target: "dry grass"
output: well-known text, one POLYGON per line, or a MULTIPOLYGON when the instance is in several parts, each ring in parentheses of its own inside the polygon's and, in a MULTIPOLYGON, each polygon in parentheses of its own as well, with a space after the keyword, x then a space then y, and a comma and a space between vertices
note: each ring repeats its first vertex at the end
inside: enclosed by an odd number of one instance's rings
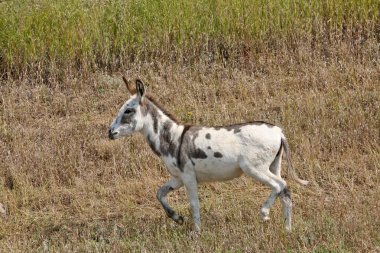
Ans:
MULTIPOLYGON (((61 80, 51 79, 48 83, 36 80, 9 80, 1 86, 0 135, 0 202, 6 206, 8 214, 0 220, 0 252, 46 251, 53 252, 101 252, 116 251, 185 252, 375 252, 380 250, 379 221, 380 196, 379 95, 380 80, 378 55, 372 55, 360 61, 350 56, 338 61, 315 57, 306 51, 297 55, 263 55, 245 69, 215 64, 190 67, 176 65, 146 64, 135 65, 126 72, 132 77, 140 76, 150 85, 149 90, 184 122, 207 125, 236 123, 254 119, 270 121, 283 127, 290 141, 295 166, 301 177, 313 182, 306 189, 290 181, 294 202, 294 232, 289 234, 284 233, 280 203, 274 205, 270 222, 264 224, 260 222, 259 208, 269 193, 269 189, 245 177, 225 183, 217 183, 200 186, 203 233, 195 238, 191 233, 191 221, 180 227, 167 218, 155 197, 155 190, 169 178, 162 163, 139 135, 113 142, 107 140, 106 131, 116 111, 126 98, 126 93, 118 72, 110 76, 100 72, 80 77, 67 77, 61 80)), ((170 200, 175 209, 190 218, 185 192, 181 190, 171 195, 170 200)))

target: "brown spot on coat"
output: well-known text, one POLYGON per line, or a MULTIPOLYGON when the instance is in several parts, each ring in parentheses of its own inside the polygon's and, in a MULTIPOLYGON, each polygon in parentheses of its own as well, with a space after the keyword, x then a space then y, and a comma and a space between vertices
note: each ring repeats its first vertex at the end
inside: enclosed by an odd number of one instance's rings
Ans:
POLYGON ((223 155, 219 152, 214 152, 214 157, 219 158, 223 157, 223 155))
POLYGON ((137 124, 137 120, 133 119, 134 118, 126 115, 123 115, 121 121, 122 124, 129 124, 134 131, 135 129, 137 124))
POLYGON ((191 154, 192 159, 193 158, 200 159, 206 159, 207 157, 206 153, 201 149, 200 148, 196 148, 191 154))
POLYGON ((208 132, 205 136, 206 139, 211 139, 211 134, 209 133, 208 132))
POLYGON ((189 126, 183 134, 181 148, 177 151, 181 154, 178 154, 179 159, 178 160, 178 166, 180 170, 184 170, 183 169, 186 163, 190 160, 194 166, 194 163, 191 158, 195 158, 194 155, 197 157, 203 157, 207 154, 202 150, 202 151, 196 149, 194 142, 198 135, 199 130, 203 128, 202 127, 196 126, 189 126))
POLYGON ((181 160, 181 159, 182 151, 181 153, 182 146, 184 142, 184 138, 187 131, 190 129, 191 125, 185 125, 180 138, 179 141, 179 145, 177 153, 177 164, 180 168, 181 160))
POLYGON ((128 124, 132 121, 133 115, 129 115, 123 114, 121 118, 121 123, 124 124, 128 124))
POLYGON ((160 141, 160 151, 163 155, 168 156, 166 155, 171 155, 172 157, 176 157, 175 154, 177 147, 176 143, 174 143, 171 137, 171 129, 173 125, 173 123, 169 120, 164 123, 161 131, 159 135, 160 141))

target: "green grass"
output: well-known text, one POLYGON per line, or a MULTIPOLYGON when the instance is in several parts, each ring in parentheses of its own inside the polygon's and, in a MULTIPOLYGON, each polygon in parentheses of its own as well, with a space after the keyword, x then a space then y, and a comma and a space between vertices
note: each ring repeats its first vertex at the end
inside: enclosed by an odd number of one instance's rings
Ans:
POLYGON ((27 70, 52 71, 63 68, 96 69, 119 68, 131 62, 156 60, 181 62, 236 57, 247 51, 255 53, 267 50, 278 50, 285 47, 292 49, 303 43, 313 44, 328 43, 333 44, 343 38, 353 43, 360 42, 379 36, 379 4, 377 0, 299 1, 292 0, 278 1, 251 0, 247 1, 223 1, 219 0, 207 1, 173 1, 135 1, 107 1, 103 0, 93 1, 78 0, 60 1, 37 0, 37 1, 16 0, 0 2, 0 72, 19 75, 27 70))

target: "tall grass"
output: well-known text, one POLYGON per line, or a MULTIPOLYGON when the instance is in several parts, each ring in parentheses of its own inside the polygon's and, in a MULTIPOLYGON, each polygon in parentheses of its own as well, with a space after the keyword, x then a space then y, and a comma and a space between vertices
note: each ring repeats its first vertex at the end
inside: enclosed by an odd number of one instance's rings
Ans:
POLYGON ((207 1, 203 0, 189 1, 180 0, 158 1, 136 0, 127 1, 119 0, 112 1, 100 0, 96 1, 82 0, 56 1, 40 0, 35 1, 15 0, 0 3, 0 72, 4 74, 18 75, 28 70, 44 69, 71 68, 87 69, 100 68, 117 68, 132 62, 158 59, 162 61, 189 62, 199 60, 215 60, 219 58, 227 59, 250 53, 256 53, 265 50, 277 50, 285 48, 295 50, 300 44, 315 45, 328 43, 332 45, 343 38, 352 44, 364 43, 368 39, 379 38, 379 2, 375 0, 357 0, 317 1, 295 0, 276 1, 272 0, 239 0, 227 1, 217 0, 207 1))

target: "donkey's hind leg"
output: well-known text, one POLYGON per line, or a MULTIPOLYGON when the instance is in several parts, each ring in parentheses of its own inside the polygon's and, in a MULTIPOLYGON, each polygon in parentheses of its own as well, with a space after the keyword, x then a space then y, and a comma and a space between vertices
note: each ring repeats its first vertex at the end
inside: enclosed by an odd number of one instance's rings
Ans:
POLYGON ((261 166, 257 168, 253 166, 241 165, 242 170, 248 175, 258 180, 268 186, 272 189, 272 191, 267 199, 264 203, 261 209, 261 214, 264 221, 269 220, 269 214, 270 208, 273 204, 278 196, 280 196, 282 201, 285 219, 285 228, 290 231, 291 223, 291 213, 292 207, 291 209, 292 202, 291 204, 290 194, 286 187, 286 182, 280 177, 274 174, 265 166, 261 166))
POLYGON ((279 196, 283 205, 283 211, 285 219, 285 228, 287 231, 291 231, 291 221, 292 207, 292 203, 290 191, 285 187, 280 193, 279 196))
POLYGON ((270 195, 263 205, 261 209, 261 212, 263 220, 265 221, 269 220, 269 214, 270 208, 273 204, 278 196, 279 197, 280 197, 282 203, 283 209, 283 213, 285 221, 285 228, 288 232, 289 231, 291 230, 291 226, 292 206, 292 202, 290 192, 286 186, 286 182, 281 178, 278 178, 278 183, 281 187, 283 189, 279 192, 277 186, 276 188, 272 188, 272 191, 270 195))
MULTIPOLYGON (((292 204, 290 192, 285 186, 280 193, 278 193, 274 190, 272 190, 272 192, 265 203, 264 204, 262 209, 263 219, 266 220, 270 218, 264 214, 267 209, 269 215, 269 208, 274 202, 277 196, 280 196, 283 207, 283 211, 285 219, 285 226, 288 231, 292 230, 291 229, 291 222, 292 204)), ((270 171, 275 175, 280 178, 281 178, 281 166, 283 149, 282 144, 274 160, 271 164, 269 168, 270 171)))
POLYGON ((268 221, 270 219, 269 215, 271 206, 273 205, 278 195, 277 191, 272 189, 272 191, 267 199, 264 203, 260 211, 260 213, 262 217, 263 221, 268 221))
MULTIPOLYGON (((286 183, 282 178, 275 175, 269 171, 267 173, 267 181, 259 180, 271 188, 272 190, 269 196, 265 202, 264 203, 261 209, 261 214, 264 221, 270 220, 269 219, 269 214, 271 206, 272 206, 277 198, 284 189, 286 189, 286 183)), ((284 213, 285 217, 287 217, 289 213, 284 213)))
POLYGON ((170 192, 179 188, 183 186, 183 182, 182 181, 178 179, 173 177, 173 178, 161 187, 159 189, 157 192, 157 198, 160 202, 164 209, 168 217, 169 217, 179 224, 183 224, 183 217, 178 215, 169 205, 167 202, 166 195, 170 192))

